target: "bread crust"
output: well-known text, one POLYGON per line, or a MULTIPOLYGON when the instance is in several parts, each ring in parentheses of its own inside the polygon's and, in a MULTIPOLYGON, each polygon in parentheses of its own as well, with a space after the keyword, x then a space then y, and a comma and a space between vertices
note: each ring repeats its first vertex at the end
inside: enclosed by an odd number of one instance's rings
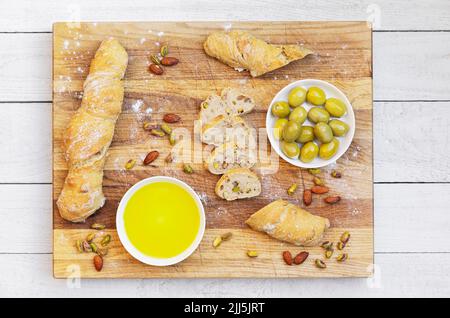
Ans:
POLYGON ((90 66, 89 74, 84 83, 84 91, 81 106, 71 119, 63 137, 68 173, 61 192, 56 203, 62 218, 72 222, 82 222, 105 204, 105 199, 102 189, 103 169, 108 149, 112 140, 116 121, 121 111, 124 92, 122 80, 128 63, 128 56, 125 50, 116 39, 107 39, 101 43, 90 66))
POLYGON ((256 77, 284 66, 292 62, 303 58, 312 53, 311 50, 299 45, 275 45, 269 44, 244 31, 236 30, 227 32, 223 31, 214 32, 209 35, 204 43, 204 49, 207 54, 238 70, 245 69, 249 71, 252 77, 256 77))
POLYGON ((279 199, 267 205, 252 215, 246 222, 252 229, 258 231, 266 233, 276 239, 294 244, 300 246, 316 246, 321 242, 324 233, 330 226, 329 219, 314 215, 284 200, 279 199))

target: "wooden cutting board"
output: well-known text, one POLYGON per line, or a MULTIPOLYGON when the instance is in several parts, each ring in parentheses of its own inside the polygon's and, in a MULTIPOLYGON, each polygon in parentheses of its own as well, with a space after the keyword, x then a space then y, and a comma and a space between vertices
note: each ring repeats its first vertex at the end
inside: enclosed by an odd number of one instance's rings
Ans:
POLYGON ((55 203, 53 204, 54 252, 54 276, 58 278, 68 277, 117 278, 182 277, 364 277, 372 275, 373 252, 372 53, 371 28, 364 22, 174 22, 134 23, 55 23, 53 34, 53 202, 57 199, 67 172, 62 145, 63 131, 81 102, 82 86, 88 72, 88 67, 101 40, 113 36, 123 44, 129 55, 129 63, 125 77, 125 99, 105 168, 103 189, 107 200, 106 205, 83 224, 73 224, 61 219, 55 203), (330 188, 332 193, 342 196, 342 201, 334 206, 326 205, 321 196, 315 196, 309 211, 330 219, 333 228, 326 233, 325 240, 337 241, 344 229, 350 231, 351 239, 346 249, 350 259, 344 263, 336 263, 335 256, 327 262, 327 269, 319 269, 314 266, 314 258, 325 259, 321 247, 306 249, 311 255, 302 266, 286 266, 281 257, 282 251, 289 250, 294 254, 305 249, 280 242, 246 227, 244 221, 253 213, 275 199, 282 198, 302 206, 301 196, 304 188, 312 186, 312 176, 306 171, 290 165, 280 159, 277 173, 262 175, 263 193, 256 198, 226 202, 215 196, 214 187, 219 177, 211 174, 198 163, 192 165, 195 171, 193 175, 183 174, 180 166, 166 164, 164 159, 171 149, 167 139, 154 137, 142 129, 143 121, 160 122, 164 113, 173 112, 181 116, 182 120, 177 126, 192 130, 202 100, 212 93, 219 93, 224 87, 239 87, 256 99, 257 108, 244 118, 257 128, 264 127, 266 111, 274 95, 283 87, 293 81, 308 78, 320 79, 331 82, 345 93, 353 105, 356 117, 356 132, 353 143, 345 155, 334 165, 323 170, 321 177, 330 188), (131 257, 121 245, 115 230, 115 215, 119 201, 128 188, 143 178, 156 175, 166 175, 178 178, 190 184, 202 198, 206 211, 207 227, 203 242, 192 256, 177 265, 166 267, 154 267, 143 264, 131 257), (240 73, 205 55, 201 45, 208 33, 225 29, 243 29, 271 43, 301 43, 317 53, 259 78, 252 78, 245 72, 240 73), (113 239, 102 272, 96 272, 92 264, 93 254, 79 254, 74 246, 74 242, 92 232, 89 228, 92 223, 105 223, 113 239), (158 52, 161 44, 169 44, 170 54, 180 59, 178 66, 167 68, 162 76, 156 76, 148 72, 149 56, 158 52), (162 153, 152 166, 143 166, 139 163, 149 151, 155 149, 162 153), (231 231, 234 237, 216 249, 211 246, 215 236, 231 231), (130 159, 137 159, 138 163, 131 171, 124 170, 124 163, 130 159), (288 196, 286 191, 292 183, 297 183, 300 187, 294 196, 288 196), (333 168, 343 173, 342 179, 331 178, 330 173, 333 168), (247 258, 246 250, 257 250, 259 254, 258 258, 247 258))

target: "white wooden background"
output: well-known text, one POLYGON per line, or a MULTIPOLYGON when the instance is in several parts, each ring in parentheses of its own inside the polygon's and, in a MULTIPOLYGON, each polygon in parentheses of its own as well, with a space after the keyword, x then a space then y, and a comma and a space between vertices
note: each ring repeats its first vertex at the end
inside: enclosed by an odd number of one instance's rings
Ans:
POLYGON ((282 297, 335 296, 450 296, 450 10, 450 0, 319 0, 259 1, 117 0, 96 1, 88 0, 18 0, 0 1, 0 296, 145 296, 149 297, 192 296, 278 296, 282 297), (375 277, 371 279, 302 279, 277 280, 265 279, 101 280, 86 280, 73 284, 52 278, 51 152, 51 28, 54 21, 81 20, 87 21, 144 20, 374 20, 374 80, 375 232, 375 277))

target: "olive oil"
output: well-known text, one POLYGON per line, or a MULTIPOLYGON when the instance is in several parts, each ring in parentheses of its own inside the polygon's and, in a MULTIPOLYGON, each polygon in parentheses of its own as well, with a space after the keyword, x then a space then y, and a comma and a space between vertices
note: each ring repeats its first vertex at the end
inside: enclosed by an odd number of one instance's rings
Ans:
POLYGON ((132 245, 142 253, 148 256, 156 258, 169 258, 177 256, 187 249, 194 241, 200 229, 200 211, 193 197, 183 188, 173 183, 165 182, 156 182, 144 186, 135 192, 126 205, 124 212, 124 225, 126 233, 132 245))

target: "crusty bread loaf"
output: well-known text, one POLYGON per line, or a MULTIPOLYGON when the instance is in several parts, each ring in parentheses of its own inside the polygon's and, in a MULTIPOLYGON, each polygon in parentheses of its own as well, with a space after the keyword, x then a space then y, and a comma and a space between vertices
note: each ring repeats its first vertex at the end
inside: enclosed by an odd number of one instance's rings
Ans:
POLYGON ((294 244, 300 246, 317 246, 321 241, 324 233, 330 226, 329 219, 314 215, 286 201, 279 199, 267 205, 252 215, 246 222, 253 230, 264 232, 276 239, 294 244))
POLYGON ((255 107, 255 103, 252 98, 246 95, 237 89, 231 88, 226 88, 222 90, 221 96, 219 96, 214 94, 209 96, 206 100, 202 102, 201 106, 200 115, 200 119, 203 125, 209 122, 216 117, 222 115, 227 115, 231 116, 242 115, 247 113, 251 111, 255 107))
POLYGON ((215 148, 205 162, 205 166, 211 173, 216 174, 222 174, 232 169, 239 168, 249 168, 253 167, 256 163, 256 149, 247 147, 241 148, 237 144, 233 142, 229 142, 221 145, 215 148))
POLYGON ((273 45, 255 37, 247 32, 238 30, 228 31, 229 32, 222 31, 214 32, 209 35, 204 43, 204 49, 207 54, 236 69, 241 70, 245 69, 250 71, 251 76, 256 77, 286 65, 293 61, 301 59, 312 53, 312 51, 300 45, 273 45))
POLYGON ((236 168, 228 171, 220 178, 216 185, 215 191, 218 196, 228 201, 253 197, 258 196, 261 192, 261 183, 257 175, 248 169, 246 168, 236 168))
POLYGON ((106 158, 107 151, 112 140, 116 121, 121 111, 124 92, 122 80, 128 63, 128 56, 126 51, 116 39, 109 39, 102 42, 93 59, 90 66, 89 74, 84 83, 84 91, 81 106, 73 116, 64 134, 63 138, 68 169, 68 174, 66 178, 60 195, 57 201, 57 205, 61 216, 68 221, 77 222, 82 222, 104 204, 105 200, 102 190, 103 169, 106 158))

